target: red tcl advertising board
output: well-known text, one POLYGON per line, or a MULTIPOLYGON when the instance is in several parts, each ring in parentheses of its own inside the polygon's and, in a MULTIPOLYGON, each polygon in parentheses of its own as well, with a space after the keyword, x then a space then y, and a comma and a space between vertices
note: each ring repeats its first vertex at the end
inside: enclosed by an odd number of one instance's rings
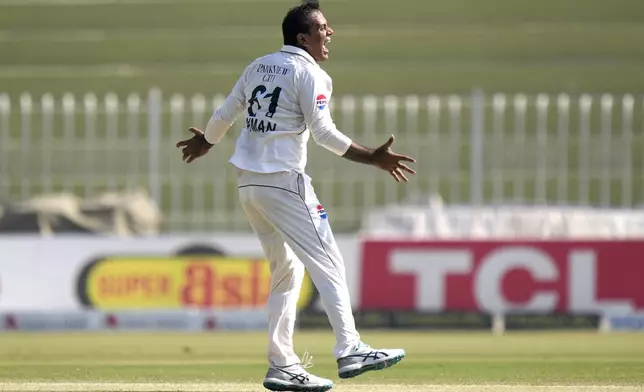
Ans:
POLYGON ((644 241, 590 241, 586 242, 550 241, 518 242, 505 241, 369 241, 363 242, 361 296, 361 310, 412 310, 432 312, 449 311, 507 312, 513 311, 547 313, 551 312, 582 313, 606 311, 624 313, 644 311, 644 241))

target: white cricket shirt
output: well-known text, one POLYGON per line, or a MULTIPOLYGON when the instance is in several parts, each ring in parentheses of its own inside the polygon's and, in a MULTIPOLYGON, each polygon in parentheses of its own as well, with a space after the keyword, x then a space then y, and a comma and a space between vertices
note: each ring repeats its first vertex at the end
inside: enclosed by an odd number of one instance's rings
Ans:
POLYGON ((263 173, 295 170, 303 173, 307 162, 307 144, 310 133, 316 143, 339 155, 344 155, 353 141, 337 129, 331 117, 328 106, 332 91, 332 79, 315 61, 307 52, 297 47, 285 45, 277 52, 258 58, 247 67, 222 105, 213 114, 212 120, 221 124, 215 131, 206 132, 207 141, 215 144, 219 142, 227 130, 240 114, 244 115, 243 129, 237 139, 234 153, 229 162, 240 169, 263 173))

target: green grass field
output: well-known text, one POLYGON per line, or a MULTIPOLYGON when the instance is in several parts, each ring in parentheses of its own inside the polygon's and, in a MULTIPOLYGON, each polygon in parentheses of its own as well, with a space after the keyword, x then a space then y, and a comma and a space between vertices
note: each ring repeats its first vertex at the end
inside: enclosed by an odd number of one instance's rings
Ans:
MULTIPOLYGON (((337 391, 518 391, 644 391, 644 334, 618 334, 606 335, 589 332, 569 333, 550 332, 538 333, 513 333, 499 336, 483 333, 375 332, 365 331, 362 338, 374 346, 405 348, 409 355, 396 367, 379 372, 370 372, 352 380, 340 380, 331 353, 333 342, 331 332, 297 332, 296 349, 301 353, 308 351, 313 357, 314 366, 310 371, 333 380, 337 391)), ((117 333, 113 334, 0 334, 0 390, 31 391, 41 390, 126 391, 262 391, 261 383, 267 367, 264 357, 266 342, 264 333, 228 333, 206 334, 117 333)))
MULTIPOLYGON (((379 94, 468 92, 478 86, 490 91, 517 92, 640 92, 644 90, 644 46, 640 44, 644 33, 644 3, 638 0, 546 0, 538 2, 530 0, 397 0, 322 0, 327 18, 336 31, 331 47, 332 59, 325 66, 333 77, 336 93, 375 93, 379 94)), ((154 84, 166 91, 214 93, 228 91, 246 64, 255 58, 281 46, 281 21, 286 10, 299 0, 127 0, 113 1, 91 0, 0 0, 0 89, 14 95, 20 92, 116 92, 145 91, 154 84)))

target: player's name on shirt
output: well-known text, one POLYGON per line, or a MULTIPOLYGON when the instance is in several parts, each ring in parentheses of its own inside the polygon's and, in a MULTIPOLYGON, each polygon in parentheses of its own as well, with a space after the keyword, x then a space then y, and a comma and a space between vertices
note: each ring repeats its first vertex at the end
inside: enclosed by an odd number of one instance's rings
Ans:
POLYGON ((261 133, 272 132, 276 130, 277 124, 266 120, 261 120, 257 118, 247 117, 246 120, 246 129, 251 132, 257 132, 261 133))

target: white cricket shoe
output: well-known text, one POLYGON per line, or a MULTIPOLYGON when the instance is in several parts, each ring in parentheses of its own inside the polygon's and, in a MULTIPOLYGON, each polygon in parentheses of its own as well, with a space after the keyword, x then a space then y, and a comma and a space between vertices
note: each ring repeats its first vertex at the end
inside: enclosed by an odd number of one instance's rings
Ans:
POLYGON ((377 370, 381 370, 393 366, 402 360, 406 354, 404 350, 400 349, 374 349, 362 342, 359 342, 352 353, 337 360, 339 377, 343 379, 352 378, 360 375, 368 371, 377 370))
MULTIPOLYGON (((311 356, 305 365, 297 364, 285 367, 270 367, 266 375, 263 385, 266 389, 273 391, 289 391, 312 392, 324 392, 330 390, 333 386, 333 381, 316 376, 307 372, 305 368, 312 366, 311 356)), ((304 357, 308 357, 307 353, 304 357)))

